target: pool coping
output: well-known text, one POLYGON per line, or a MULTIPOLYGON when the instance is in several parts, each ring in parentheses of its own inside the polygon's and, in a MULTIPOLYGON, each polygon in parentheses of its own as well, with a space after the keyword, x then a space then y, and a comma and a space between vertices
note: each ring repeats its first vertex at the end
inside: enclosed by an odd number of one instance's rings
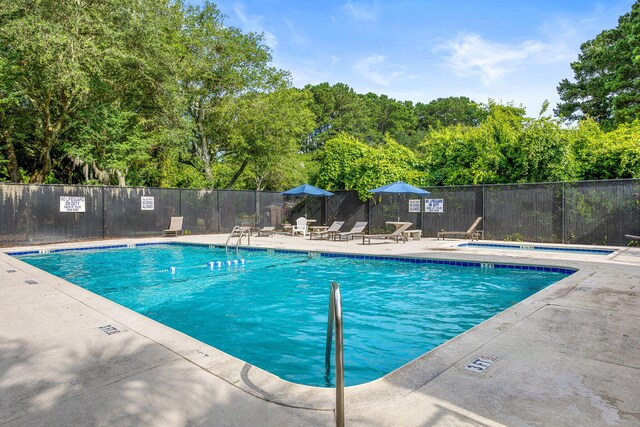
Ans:
MULTIPOLYGON (((303 385, 289 382, 202 342, 109 300, 21 261, 17 258, 10 257, 21 264, 22 270, 70 297, 87 305, 114 320, 116 327, 136 331, 217 377, 255 397, 289 407, 322 411, 332 411, 335 405, 333 389, 303 385)), ((470 363, 482 354, 478 353, 480 347, 528 317, 552 300, 567 293, 593 274, 588 266, 580 266, 571 261, 562 261, 563 266, 575 272, 507 309, 378 379, 364 384, 347 387, 346 406, 352 409, 374 406, 379 403, 409 395, 450 368, 464 360, 470 363)), ((49 245, 37 251, 80 250, 87 247, 85 242, 69 246, 49 245)), ((412 256, 391 256, 375 255, 371 258, 400 259, 414 258, 434 260, 436 264, 448 259, 434 259, 426 254, 416 254, 412 256)), ((535 267, 559 268, 557 260, 547 260, 535 259, 535 267)), ((169 243, 159 239, 151 242, 133 243, 137 246, 169 243)), ((284 252, 320 252, 316 250, 291 250, 265 247, 284 252)), ((126 247, 126 245, 97 245, 90 248, 126 247)), ((336 251, 334 256, 347 256, 353 253, 336 251)), ((3 255, 20 252, 5 248, 3 255)), ((482 257, 475 254, 465 254, 468 259, 482 257)), ((466 261, 448 260, 455 263, 462 263, 466 261)), ((484 262, 469 259, 465 262, 484 262)), ((362 254, 352 254, 357 257, 365 257, 362 254)), ((176 243, 187 245, 200 243, 176 243)), ((250 250, 259 250, 251 246, 250 250)))

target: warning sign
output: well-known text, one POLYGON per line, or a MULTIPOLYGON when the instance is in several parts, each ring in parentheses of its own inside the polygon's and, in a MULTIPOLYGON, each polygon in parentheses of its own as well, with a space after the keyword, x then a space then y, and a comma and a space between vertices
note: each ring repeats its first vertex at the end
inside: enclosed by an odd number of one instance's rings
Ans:
POLYGON ((424 212, 435 213, 443 213, 444 211, 444 203, 443 199, 425 199, 425 207, 424 212))
POLYGON ((60 196, 60 212, 85 212, 85 197, 60 196))
POLYGON ((145 196, 141 197, 141 210, 154 210, 154 197, 150 196, 145 196))

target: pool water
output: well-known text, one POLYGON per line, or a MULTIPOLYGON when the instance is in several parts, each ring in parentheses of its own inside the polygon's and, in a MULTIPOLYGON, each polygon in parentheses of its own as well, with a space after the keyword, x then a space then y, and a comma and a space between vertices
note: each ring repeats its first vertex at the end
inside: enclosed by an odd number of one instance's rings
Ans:
POLYGON ((54 274, 292 382, 323 387, 332 386, 333 378, 324 379, 324 358, 330 287, 331 281, 337 281, 341 287, 343 303, 345 384, 352 385, 369 382, 386 374, 566 276, 565 272, 553 272, 409 263, 398 261, 259 251, 242 251, 226 255, 224 250, 202 246, 155 245, 146 247, 55 253, 20 257, 23 261, 54 274), (207 262, 240 259, 245 259, 245 264, 208 268, 207 262))

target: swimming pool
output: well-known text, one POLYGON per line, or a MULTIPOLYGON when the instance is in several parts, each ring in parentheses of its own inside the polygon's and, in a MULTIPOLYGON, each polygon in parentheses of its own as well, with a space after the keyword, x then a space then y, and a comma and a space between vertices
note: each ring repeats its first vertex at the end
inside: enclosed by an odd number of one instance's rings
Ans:
POLYGON ((467 247, 490 248, 501 249, 524 250, 544 251, 557 252, 577 253, 601 255, 609 255, 616 251, 615 250, 601 249, 581 248, 554 246, 546 246, 527 244, 513 244, 491 243, 466 243, 458 245, 460 247, 467 247))
POLYGON ((13 253, 24 261, 70 281, 292 382, 318 386, 331 386, 324 380, 324 352, 330 281, 336 280, 341 285, 344 312, 345 380, 347 385, 361 384, 378 378, 408 362, 545 287, 571 274, 573 270, 559 268, 404 258, 388 258, 359 255, 310 253, 290 251, 241 251, 228 257, 223 249, 205 246, 163 244, 125 248, 56 252, 39 254, 13 253))

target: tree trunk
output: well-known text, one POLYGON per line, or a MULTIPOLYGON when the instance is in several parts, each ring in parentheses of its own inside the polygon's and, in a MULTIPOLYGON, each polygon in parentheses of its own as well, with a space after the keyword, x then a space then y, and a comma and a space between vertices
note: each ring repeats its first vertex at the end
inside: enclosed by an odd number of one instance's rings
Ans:
POLYGON ((238 170, 224 188, 225 189, 230 189, 236 181, 241 175, 245 169, 248 163, 249 159, 247 158, 246 157, 238 170))
POLYGON ((190 108, 192 117, 195 123, 196 136, 197 142, 195 146, 196 153, 201 160, 203 164, 204 173, 206 181, 209 182, 212 180, 211 163, 208 144, 203 123, 203 113, 200 107, 201 103, 200 101, 196 101, 192 107, 190 108))
POLYGON ((52 169, 51 150, 53 136, 51 131, 45 129, 45 133, 43 142, 40 148, 38 159, 38 166, 33 172, 30 178, 30 183, 43 184, 46 177, 52 169))
POLYGON ((15 148, 12 142, 8 139, 6 139, 5 142, 7 148, 6 150, 6 154, 8 162, 7 165, 7 169, 9 176, 10 180, 15 183, 20 183, 21 179, 18 166, 17 159, 15 152, 15 148))

